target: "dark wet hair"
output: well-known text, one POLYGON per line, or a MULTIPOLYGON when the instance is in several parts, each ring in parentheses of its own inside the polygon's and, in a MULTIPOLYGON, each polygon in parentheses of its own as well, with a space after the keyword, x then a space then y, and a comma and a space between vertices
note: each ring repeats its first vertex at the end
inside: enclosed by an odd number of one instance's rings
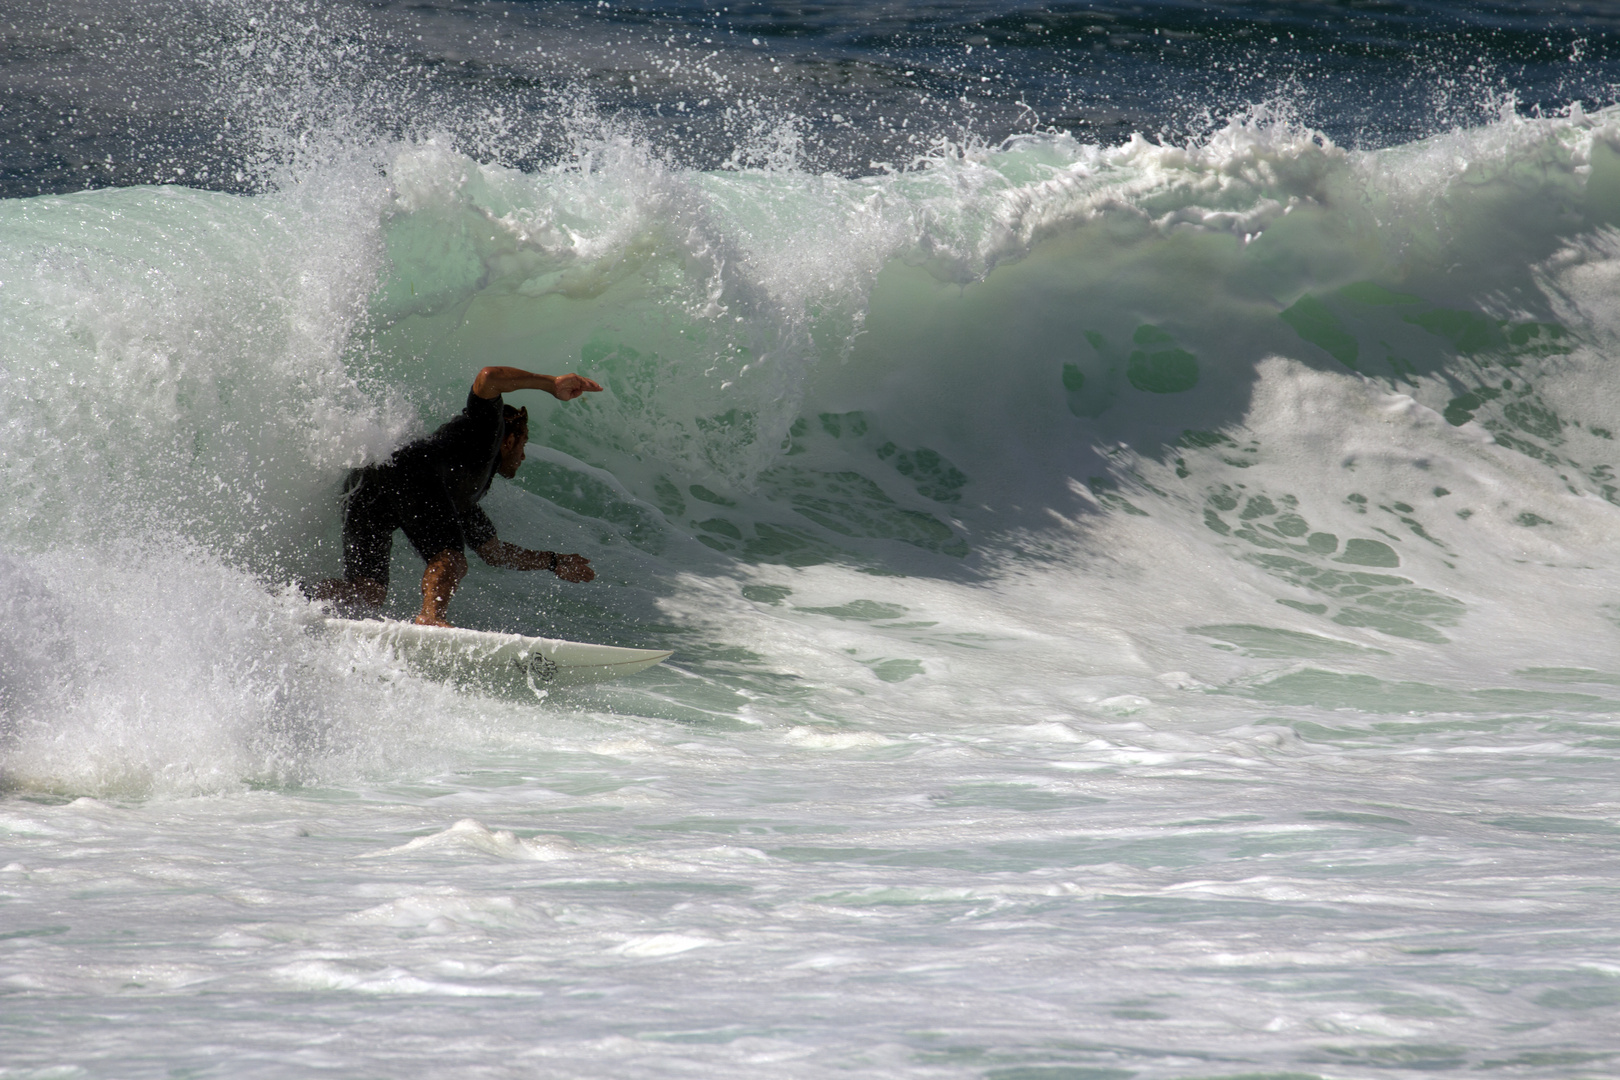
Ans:
POLYGON ((521 432, 526 441, 529 429, 528 414, 526 406, 521 408, 515 408, 508 404, 503 406, 503 418, 507 434, 521 432))

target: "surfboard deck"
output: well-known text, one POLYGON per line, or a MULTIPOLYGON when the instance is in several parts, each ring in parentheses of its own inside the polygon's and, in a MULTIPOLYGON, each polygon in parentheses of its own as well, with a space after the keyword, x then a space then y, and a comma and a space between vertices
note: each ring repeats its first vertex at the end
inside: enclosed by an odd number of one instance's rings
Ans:
POLYGON ((450 627, 434 627, 394 621, 328 618, 323 621, 328 631, 390 649, 422 674, 460 684, 474 684, 490 689, 526 689, 540 695, 550 687, 576 686, 610 680, 644 670, 669 658, 673 651, 629 648, 450 627))

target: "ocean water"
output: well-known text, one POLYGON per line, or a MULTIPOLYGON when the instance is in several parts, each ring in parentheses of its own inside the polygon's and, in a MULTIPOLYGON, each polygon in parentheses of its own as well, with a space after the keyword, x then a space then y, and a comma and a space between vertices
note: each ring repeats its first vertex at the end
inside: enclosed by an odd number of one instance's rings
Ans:
MULTIPOLYGON (((1620 13, 1607 3, 1543 2, 723 4, 15 0, 0 19, 0 1077, 962 1078, 966 1080, 1328 1080, 1446 1075, 1573 1080, 1620 1076, 1620 13), (390 654, 326 636, 296 583, 337 572, 341 479, 452 414, 480 365, 588 373, 608 391, 568 404, 517 394, 535 418, 528 464, 484 503, 507 540, 588 555, 601 575, 587 587, 475 565, 451 610, 462 625, 676 650, 670 664, 599 688, 494 694, 425 679, 390 654)), ((396 543, 390 615, 413 612, 421 562, 396 543)))

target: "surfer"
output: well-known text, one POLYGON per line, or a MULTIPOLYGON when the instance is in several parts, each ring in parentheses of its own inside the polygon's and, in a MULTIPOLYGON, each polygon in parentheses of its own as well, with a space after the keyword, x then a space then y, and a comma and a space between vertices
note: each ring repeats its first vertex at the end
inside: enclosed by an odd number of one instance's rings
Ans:
POLYGON ((565 402, 604 389, 593 380, 571 373, 555 377, 510 367, 485 367, 475 376, 464 410, 432 434, 405 445, 384 462, 353 471, 345 486, 343 530, 344 578, 324 580, 306 590, 313 600, 334 602, 344 608, 374 611, 385 603, 394 530, 400 529, 427 564, 421 581, 422 601, 416 624, 447 626, 447 605, 468 570, 465 549, 471 547, 488 565, 517 570, 548 570, 568 582, 590 582, 596 575, 584 556, 526 549, 498 539, 496 528, 478 505, 498 473, 510 480, 524 460, 528 433, 528 410, 504 404, 502 394, 525 389, 542 390, 565 402))

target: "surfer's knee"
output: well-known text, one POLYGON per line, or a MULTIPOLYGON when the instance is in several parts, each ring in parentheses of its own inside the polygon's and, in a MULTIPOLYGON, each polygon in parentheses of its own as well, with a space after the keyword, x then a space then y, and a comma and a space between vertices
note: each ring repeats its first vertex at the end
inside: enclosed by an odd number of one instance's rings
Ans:
POLYGON ((374 607, 381 607, 386 601, 387 588, 385 583, 365 578, 360 578, 350 583, 356 597, 361 602, 374 607))
POLYGON ((387 588, 385 583, 369 579, 361 578, 352 580, 338 579, 328 579, 318 582, 301 584, 300 589, 307 598, 315 602, 334 605, 340 611, 349 614, 361 614, 366 609, 374 609, 382 607, 386 600, 387 588))
POLYGON ((317 602, 324 602, 338 599, 347 583, 338 579, 328 579, 316 582, 298 582, 299 591, 308 599, 317 602))

